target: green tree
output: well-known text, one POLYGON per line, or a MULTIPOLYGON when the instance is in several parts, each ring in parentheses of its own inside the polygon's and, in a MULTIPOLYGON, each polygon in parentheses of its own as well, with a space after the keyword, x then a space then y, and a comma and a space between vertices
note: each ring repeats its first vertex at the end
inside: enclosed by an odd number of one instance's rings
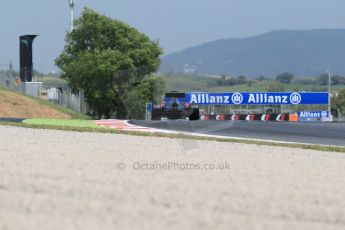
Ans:
POLYGON ((295 77, 290 73, 284 73, 282 74, 278 74, 280 75, 276 76, 276 81, 280 83, 286 84, 290 84, 292 80, 295 77))
POLYGON ((145 114, 146 109, 145 107, 147 102, 151 102, 154 104, 160 104, 162 97, 160 96, 164 93, 165 87, 165 83, 162 78, 150 76, 150 77, 146 78, 131 90, 127 91, 124 97, 124 102, 126 106, 126 109, 128 113, 128 117, 132 119, 143 119, 145 114))
POLYGON ((266 80, 266 77, 261 75, 261 77, 260 75, 257 79, 258 81, 262 81, 266 80))
POLYGON ((338 98, 338 106, 340 109, 343 115, 344 113, 345 115, 345 89, 343 89, 339 91, 338 98))
POLYGON ((320 85, 328 85, 329 78, 328 74, 323 74, 319 76, 318 81, 320 85))
POLYGON ((332 98, 331 105, 332 103, 332 108, 335 109, 340 109, 341 112, 344 116, 345 114, 345 89, 341 89, 338 93, 336 97, 332 98))
POLYGON ((331 77, 331 81, 332 85, 336 85, 345 84, 345 77, 337 75, 335 75, 331 77))
POLYGON ((244 76, 241 75, 237 77, 237 83, 240 84, 245 84, 247 81, 245 76, 244 76))
POLYGON ((75 29, 66 35, 66 44, 63 51, 56 60, 57 66, 63 71, 62 78, 66 80, 73 91, 84 90, 85 97, 87 102, 97 116, 105 115, 108 116, 115 112, 118 117, 124 117, 128 115, 124 101, 124 97, 129 93, 128 91, 135 89, 133 86, 140 85, 146 76, 157 70, 160 64, 160 57, 162 50, 159 46, 158 41, 152 41, 145 35, 121 21, 115 20, 100 14, 86 7, 79 18, 75 22, 75 29))

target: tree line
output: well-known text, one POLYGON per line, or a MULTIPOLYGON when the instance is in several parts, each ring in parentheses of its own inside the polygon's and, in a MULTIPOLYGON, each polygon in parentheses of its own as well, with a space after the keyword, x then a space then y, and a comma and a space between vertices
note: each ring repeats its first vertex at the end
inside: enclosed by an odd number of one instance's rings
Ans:
MULTIPOLYGON (((279 74, 274 78, 267 77, 263 76, 258 77, 253 80, 241 75, 237 77, 228 77, 224 75, 222 75, 220 79, 217 80, 217 85, 220 86, 230 86, 247 84, 251 85, 252 84, 256 81, 275 80, 277 83, 282 84, 290 84, 294 83, 298 84, 321 85, 321 86, 328 85, 329 78, 328 74, 321 74, 321 75, 317 77, 307 78, 300 78, 296 79, 296 78, 293 74, 286 72, 285 73, 279 74)), ((336 75, 332 75, 331 78, 331 85, 345 85, 345 76, 336 75)))

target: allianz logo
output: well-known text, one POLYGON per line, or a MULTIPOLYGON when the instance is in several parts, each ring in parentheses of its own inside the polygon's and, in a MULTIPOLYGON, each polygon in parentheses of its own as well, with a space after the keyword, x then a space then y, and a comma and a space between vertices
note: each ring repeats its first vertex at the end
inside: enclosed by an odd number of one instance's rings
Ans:
POLYGON ((203 93, 192 93, 191 96, 190 103, 199 104, 230 104, 230 95, 223 94, 217 95, 211 95, 203 93))
POLYGON ((250 93, 249 96, 248 103, 251 104, 290 104, 288 103, 295 104, 300 104, 302 99, 301 95, 298 93, 292 93, 290 96, 286 95, 269 95, 266 93, 250 93))
POLYGON ((292 93, 290 96, 286 95, 270 95, 267 93, 249 93, 247 101, 244 102, 244 97, 242 93, 227 93, 212 95, 205 93, 191 93, 190 103, 199 104, 233 104, 237 105, 245 103, 246 104, 290 104, 288 103, 295 104, 300 104, 302 98, 299 93, 292 93))

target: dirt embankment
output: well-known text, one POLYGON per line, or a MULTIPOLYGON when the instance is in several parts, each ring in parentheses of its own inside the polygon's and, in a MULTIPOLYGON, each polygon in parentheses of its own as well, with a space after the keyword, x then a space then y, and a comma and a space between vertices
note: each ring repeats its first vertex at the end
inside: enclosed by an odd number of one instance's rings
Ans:
POLYGON ((49 106, 41 104, 33 99, 13 92, 0 89, 0 118, 42 118, 63 119, 67 119, 71 118, 70 115, 65 114, 49 106))

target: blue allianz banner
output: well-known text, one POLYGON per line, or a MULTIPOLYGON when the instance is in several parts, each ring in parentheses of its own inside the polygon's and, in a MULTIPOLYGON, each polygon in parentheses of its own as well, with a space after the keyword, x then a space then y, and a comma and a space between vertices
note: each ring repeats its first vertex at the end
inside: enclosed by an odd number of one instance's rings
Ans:
POLYGON ((299 119, 300 118, 306 118, 310 119, 319 118, 324 118, 329 117, 329 112, 325 111, 302 111, 298 112, 299 119))
POLYGON ((241 93, 214 93, 192 92, 186 92, 186 101, 192 104, 209 105, 211 104, 216 105, 227 105, 225 104, 234 105, 292 105, 321 104, 328 104, 328 92, 305 92, 301 93, 293 92, 284 92, 280 93, 270 92, 257 92, 249 93, 251 92, 241 93))

